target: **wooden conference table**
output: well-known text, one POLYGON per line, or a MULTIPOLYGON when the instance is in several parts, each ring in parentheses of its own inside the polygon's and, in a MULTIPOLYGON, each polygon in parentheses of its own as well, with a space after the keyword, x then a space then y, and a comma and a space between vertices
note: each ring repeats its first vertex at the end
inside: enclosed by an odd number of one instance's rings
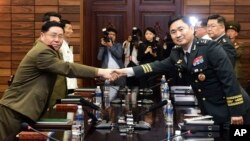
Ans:
MULTIPOLYGON (((88 141, 101 141, 99 140, 106 141, 163 141, 166 137, 166 130, 164 121, 164 117, 162 112, 162 108, 153 111, 146 114, 140 115, 143 112, 153 106, 149 104, 134 104, 136 105, 128 104, 111 104, 109 108, 102 110, 102 119, 107 121, 111 121, 112 125, 112 128, 104 129, 96 129, 94 125, 88 122, 88 118, 85 113, 85 135, 80 139, 72 139, 71 133, 70 126, 66 127, 53 129, 48 130, 56 133, 52 136, 61 141, 81 140, 88 141), (139 121, 143 121, 150 124, 151 128, 150 130, 140 129, 135 129, 134 132, 125 134, 119 131, 120 127, 117 123, 120 117, 126 115, 128 112, 133 114, 134 123, 139 123, 139 121)), ((174 105, 175 123, 174 128, 178 130, 178 123, 183 121, 184 114, 188 114, 196 112, 199 109, 195 106, 178 106, 174 105)), ((51 110, 46 113, 45 118, 65 118, 66 113, 60 112, 56 112, 55 110, 51 110)), ((221 133, 219 137, 213 138, 208 138, 207 134, 203 137, 200 137, 196 139, 192 139, 192 141, 196 141, 203 140, 202 138, 205 140, 226 141, 226 140, 221 133)), ((94 111, 89 109, 88 111, 94 111)), ((190 137, 188 141, 191 141, 190 137)), ((101 124, 96 124, 99 125, 101 124)))

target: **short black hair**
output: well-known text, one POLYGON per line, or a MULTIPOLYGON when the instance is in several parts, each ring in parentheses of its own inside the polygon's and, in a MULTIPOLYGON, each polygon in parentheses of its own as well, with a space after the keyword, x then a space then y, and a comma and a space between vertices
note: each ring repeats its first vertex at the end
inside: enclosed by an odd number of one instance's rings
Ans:
POLYGON ((147 27, 144 31, 144 36, 146 32, 146 31, 150 31, 151 32, 155 35, 157 35, 155 29, 152 27, 147 27))
POLYGON ((190 26, 192 25, 188 17, 184 16, 183 16, 177 15, 179 16, 175 16, 171 17, 171 18, 168 23, 168 28, 170 28, 170 27, 175 21, 182 20, 182 21, 190 26))
POLYGON ((226 19, 222 16, 218 14, 213 14, 215 15, 210 15, 208 18, 208 20, 217 20, 217 22, 224 25, 225 27, 226 25, 226 19))
POLYGON ((43 17, 42 22, 46 22, 50 21, 50 17, 53 16, 54 17, 58 17, 61 21, 61 15, 59 13, 55 12, 48 12, 44 14, 43 17))
POLYGON ((59 27, 63 29, 63 25, 60 23, 53 21, 49 21, 47 22, 46 22, 42 25, 41 32, 46 32, 52 27, 59 27))
POLYGON ((117 34, 117 30, 116 29, 112 27, 108 27, 106 31, 109 32, 115 32, 113 33, 117 34))
POLYGON ((61 23, 63 25, 63 29, 66 25, 67 24, 71 24, 71 22, 67 20, 63 19, 62 18, 61 23))

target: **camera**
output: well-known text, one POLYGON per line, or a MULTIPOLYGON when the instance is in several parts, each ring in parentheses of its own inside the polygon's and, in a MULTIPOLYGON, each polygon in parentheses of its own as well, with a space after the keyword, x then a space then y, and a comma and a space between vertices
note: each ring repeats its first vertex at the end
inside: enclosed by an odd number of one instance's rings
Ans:
POLYGON ((158 52, 157 51, 157 47, 158 49, 157 45, 159 44, 160 40, 161 39, 157 36, 156 36, 154 41, 153 42, 153 46, 151 46, 153 54, 154 53, 158 52))
POLYGON ((138 41, 137 32, 138 34, 138 28, 137 27, 133 27, 132 30, 132 42, 134 42, 138 41))
POLYGON ((103 40, 106 42, 111 42, 112 41, 110 37, 108 36, 109 34, 107 30, 107 28, 103 28, 102 30, 103 34, 103 40))

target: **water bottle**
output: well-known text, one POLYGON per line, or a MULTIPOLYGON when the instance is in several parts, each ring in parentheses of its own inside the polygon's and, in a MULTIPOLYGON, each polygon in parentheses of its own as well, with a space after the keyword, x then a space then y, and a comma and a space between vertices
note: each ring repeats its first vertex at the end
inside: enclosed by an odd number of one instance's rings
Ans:
POLYGON ((171 100, 168 100, 167 106, 166 104, 164 107, 164 111, 165 109, 164 115, 166 127, 166 134, 167 132, 166 136, 167 140, 171 140, 171 139, 173 135, 173 122, 174 124, 173 115, 173 106, 171 102, 171 100))
POLYGON ((172 141, 173 135, 173 130, 174 132, 173 125, 174 124, 171 124, 167 123, 166 126, 166 141, 172 141))
POLYGON ((166 81, 165 75, 162 75, 160 88, 161 92, 162 95, 163 92, 164 85, 166 81))
MULTIPOLYGON (((102 92, 100 86, 97 86, 95 92, 95 104, 101 108, 102 106, 102 92)), ((101 111, 97 110, 95 111, 95 115, 99 122, 100 121, 102 120, 101 115, 101 111)))
POLYGON ((109 95, 105 95, 104 98, 104 102, 105 108, 111 107, 110 106, 110 100, 109 95))
POLYGON ((84 114, 82 108, 81 104, 80 106, 79 104, 76 112, 75 115, 75 122, 72 126, 72 135, 77 135, 75 136, 80 135, 83 133, 84 133, 84 114))
POLYGON ((174 110, 173 112, 173 106, 170 99, 169 101, 168 99, 168 102, 166 106, 166 118, 165 119, 167 123, 173 124, 174 120, 173 118, 175 118, 173 116, 174 112, 173 114, 174 110))
POLYGON ((105 80, 104 85, 104 102, 105 108, 111 107, 110 106, 110 81, 109 80, 105 80))
POLYGON ((101 105, 102 103, 102 92, 100 86, 97 86, 95 92, 95 98, 96 100, 95 101, 96 105, 101 105))
POLYGON ((109 95, 110 93, 110 81, 109 80, 105 80, 104 85, 104 95, 109 95))
POLYGON ((167 82, 165 82, 163 88, 162 97, 162 101, 167 100, 169 100, 170 95, 169 92, 169 87, 167 82))

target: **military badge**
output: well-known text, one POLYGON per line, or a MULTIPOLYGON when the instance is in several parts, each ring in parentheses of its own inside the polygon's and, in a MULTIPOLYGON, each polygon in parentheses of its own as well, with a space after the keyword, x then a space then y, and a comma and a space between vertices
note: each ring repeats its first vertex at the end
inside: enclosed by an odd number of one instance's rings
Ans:
POLYGON ((181 64, 182 62, 182 60, 180 58, 177 62, 177 64, 181 64))
POLYGON ((198 78, 200 81, 204 81, 206 78, 205 74, 204 73, 200 73, 198 76, 198 78))
POLYGON ((203 56, 200 56, 196 57, 193 61, 193 66, 196 66, 204 62, 203 56))

